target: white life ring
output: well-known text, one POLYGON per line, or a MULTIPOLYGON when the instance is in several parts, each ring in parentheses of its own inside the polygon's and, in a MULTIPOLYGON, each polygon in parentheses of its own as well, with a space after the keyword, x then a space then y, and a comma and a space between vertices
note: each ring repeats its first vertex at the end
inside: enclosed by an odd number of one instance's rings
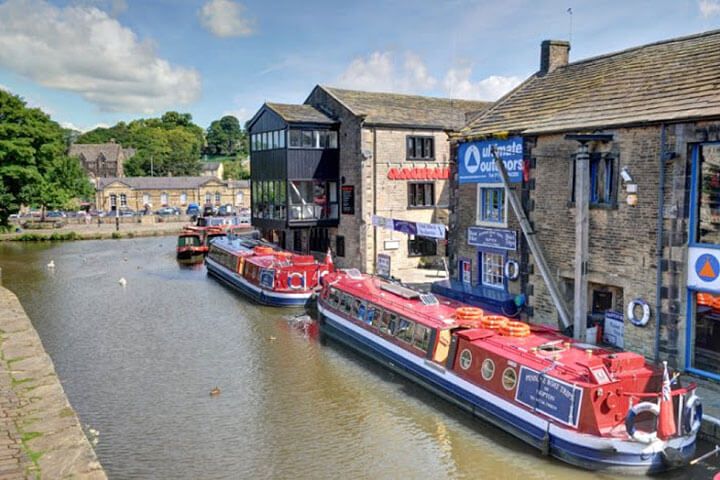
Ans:
POLYGON ((684 433, 688 435, 697 433, 701 427, 703 411, 702 410, 702 405, 697 395, 693 392, 686 401, 686 402, 683 408, 683 417, 682 428, 684 433))
POLYGON ((518 280, 520 273, 520 267, 518 262, 514 260, 507 260, 504 265, 504 275, 508 280, 513 281, 518 280))
POLYGON ((627 317, 634 325, 639 326, 645 326, 648 322, 650 318, 651 313, 649 304, 645 301, 638 298, 628 303, 627 310, 627 317), (639 318, 635 316, 635 308, 639 306, 642 308, 643 315, 639 318))
POLYGON ((290 289, 297 290, 305 288, 305 275, 298 272, 293 272, 288 274, 288 278, 287 282, 290 289), (295 279, 299 279, 299 283, 294 282, 295 279))
POLYGON ((657 439, 657 431, 649 432, 638 431, 635 426, 635 417, 639 414, 645 412, 649 412, 658 417, 660 410, 658 404, 650 402, 642 402, 633 406, 628 413, 625 421, 626 433, 634 440, 641 443, 649 444, 653 442, 657 439))

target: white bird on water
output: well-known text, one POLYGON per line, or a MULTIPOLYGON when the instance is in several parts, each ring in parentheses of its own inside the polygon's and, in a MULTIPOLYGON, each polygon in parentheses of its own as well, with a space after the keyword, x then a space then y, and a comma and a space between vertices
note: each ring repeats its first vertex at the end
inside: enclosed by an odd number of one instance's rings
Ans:
POLYGON ((123 277, 119 279, 118 283, 123 287, 125 287, 127 284, 127 282, 125 278, 123 277))
POLYGON ((47 268, 53 269, 54 267, 55 269, 55 265, 54 260, 52 260, 47 264, 47 268))

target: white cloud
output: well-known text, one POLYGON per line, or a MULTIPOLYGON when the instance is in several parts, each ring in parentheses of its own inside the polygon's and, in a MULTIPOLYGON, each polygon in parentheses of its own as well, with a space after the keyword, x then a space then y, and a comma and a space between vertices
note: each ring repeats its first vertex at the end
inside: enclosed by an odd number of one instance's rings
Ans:
POLYGON ((241 126, 243 126, 245 122, 251 118, 253 114, 248 108, 243 107, 239 107, 233 110, 227 110, 222 113, 222 117, 223 116, 231 115, 237 118, 241 126))
POLYGON ((115 17, 126 11, 128 7, 126 0, 76 0, 73 2, 76 6, 91 7, 95 7, 108 12, 111 16, 115 17))
POLYGON ((720 15, 720 0, 700 0, 698 3, 699 8, 703 18, 709 18, 713 16, 720 15))
POLYGON ((405 54, 404 62, 400 65, 396 60, 393 52, 387 51, 383 52, 375 51, 367 56, 355 58, 340 76, 337 82, 339 86, 354 89, 374 91, 385 91, 407 93, 421 93, 434 87, 437 81, 428 71, 427 67, 419 56, 411 52, 405 54))
POLYGON ((202 7, 198 13, 201 24, 212 33, 219 37, 225 37, 248 36, 254 33, 254 21, 244 17, 245 6, 231 0, 208 0, 202 7))
POLYGON ((139 40, 133 31, 123 26, 107 13, 94 7, 82 6, 55 7, 43 0, 9 0, 0 6, 0 65, 47 87, 74 92, 105 110, 149 114, 165 108, 191 103, 199 97, 201 86, 199 73, 193 69, 171 65, 168 61, 157 56, 150 42, 139 40))
POLYGON ((443 87, 448 95, 455 98, 478 100, 494 101, 518 85, 521 81, 520 77, 510 76, 501 76, 493 75, 474 83, 470 78, 471 74, 471 68, 467 67, 461 68, 451 68, 447 73, 443 81, 443 87))
POLYGON ((78 126, 70 122, 60 122, 61 127, 68 129, 79 131, 83 133, 93 130, 97 128, 109 128, 109 125, 105 123, 98 123, 93 126, 89 127, 84 127, 78 126))

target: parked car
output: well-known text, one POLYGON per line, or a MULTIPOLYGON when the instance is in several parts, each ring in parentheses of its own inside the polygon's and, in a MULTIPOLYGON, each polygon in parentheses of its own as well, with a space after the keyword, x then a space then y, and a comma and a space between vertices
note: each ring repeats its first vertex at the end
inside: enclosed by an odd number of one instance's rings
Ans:
POLYGON ((56 210, 52 210, 54 211, 49 211, 45 214, 46 218, 64 218, 67 216, 64 212, 56 210))
POLYGON ((187 208, 186 210, 186 214, 191 216, 195 216, 201 214, 201 210, 199 205, 195 203, 190 203, 187 208))
POLYGON ((232 216, 236 214, 235 208, 230 204, 225 204, 227 205, 222 205, 218 210, 218 215, 221 216, 232 216))
POLYGON ((180 215, 180 211, 178 208, 174 207, 168 207, 170 206, 161 208, 155 212, 158 215, 163 216, 167 216, 180 215))
POLYGON ((206 204, 203 210, 203 216, 213 216, 217 214, 217 208, 212 205, 207 205, 206 204))
MULTIPOLYGON (((135 212, 131 209, 127 208, 122 208, 118 211, 120 217, 130 217, 135 216, 135 212)), ((115 212, 111 212, 111 216, 113 216, 115 212)))

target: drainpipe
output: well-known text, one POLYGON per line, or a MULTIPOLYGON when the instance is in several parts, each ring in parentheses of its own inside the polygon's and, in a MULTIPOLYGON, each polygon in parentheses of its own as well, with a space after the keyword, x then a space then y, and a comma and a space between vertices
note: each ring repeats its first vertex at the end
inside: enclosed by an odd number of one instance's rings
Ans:
POLYGON ((655 335, 654 350, 655 362, 659 364, 660 356, 660 333, 662 298, 661 300, 662 286, 662 274, 664 223, 664 205, 665 183, 666 136, 666 126, 663 122, 661 129, 659 163, 658 208, 657 223, 656 254, 656 292, 655 315, 655 335))
MULTIPOLYGON (((372 126, 373 138, 373 150, 372 154, 373 170, 373 215, 377 215, 377 145, 376 128, 378 127, 372 126)), ((373 231, 373 273, 376 273, 375 269, 378 247, 378 242, 377 227, 371 224, 373 231)))

